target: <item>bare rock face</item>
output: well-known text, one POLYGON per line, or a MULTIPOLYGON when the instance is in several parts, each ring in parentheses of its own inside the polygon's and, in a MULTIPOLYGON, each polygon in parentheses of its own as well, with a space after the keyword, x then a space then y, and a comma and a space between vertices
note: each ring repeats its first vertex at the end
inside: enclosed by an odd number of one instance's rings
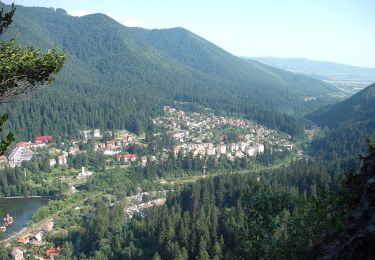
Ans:
POLYGON ((362 157, 363 161, 363 165, 359 173, 355 175, 350 179, 348 192, 358 197, 357 204, 351 215, 347 228, 335 241, 324 241, 316 247, 314 248, 309 257, 309 259, 368 259, 375 259, 375 152, 371 152, 367 157, 362 157))

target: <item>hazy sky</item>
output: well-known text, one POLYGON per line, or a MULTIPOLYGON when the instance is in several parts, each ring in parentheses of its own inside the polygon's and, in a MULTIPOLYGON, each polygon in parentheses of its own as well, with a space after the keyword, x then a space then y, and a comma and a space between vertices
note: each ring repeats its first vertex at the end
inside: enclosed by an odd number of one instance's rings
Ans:
MULTIPOLYGON (((332 61, 347 64, 371 67, 375 67, 375 0, 238 0, 105 0, 14 0, 15 4, 30 6, 61 7, 73 15, 83 15, 91 13, 104 13, 128 26, 137 26, 147 28, 160 28, 183 27, 207 39, 235 55, 250 56, 301 57, 310 59, 332 61)), ((14 2, 9 0, 1 0, 8 4, 14 2)))

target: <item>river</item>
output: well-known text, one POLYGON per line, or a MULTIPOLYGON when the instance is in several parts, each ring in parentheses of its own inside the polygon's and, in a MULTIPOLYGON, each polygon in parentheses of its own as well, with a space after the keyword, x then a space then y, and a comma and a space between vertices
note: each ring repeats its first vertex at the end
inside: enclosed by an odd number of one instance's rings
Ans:
MULTIPOLYGON (((5 238, 12 234, 19 231, 26 226, 27 221, 30 220, 34 212, 40 207, 47 204, 48 200, 47 198, 0 198, 0 206, 3 207, 4 215, 9 214, 15 219, 12 225, 7 227, 5 234, 5 238)), ((0 219, 0 222, 2 226, 2 219, 0 219)), ((1 218, 5 216, 0 216, 1 218)))

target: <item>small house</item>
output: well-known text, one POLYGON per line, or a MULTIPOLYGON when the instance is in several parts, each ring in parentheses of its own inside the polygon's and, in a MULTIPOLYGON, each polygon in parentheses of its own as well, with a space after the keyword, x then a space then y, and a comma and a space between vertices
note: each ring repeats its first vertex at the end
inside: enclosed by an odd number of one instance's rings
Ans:
POLYGON ((12 249, 11 255, 13 260, 23 260, 25 259, 23 253, 24 252, 20 249, 22 248, 16 247, 12 249))
POLYGON ((244 155, 242 151, 241 150, 237 150, 235 153, 235 156, 239 158, 243 158, 244 155))
POLYGON ((234 143, 232 143, 232 145, 231 143, 229 147, 230 151, 231 152, 236 152, 239 148, 238 144, 234 143))
POLYGON ((257 147, 257 153, 258 153, 261 154, 259 153, 264 153, 265 148, 263 144, 258 144, 257 147))
POLYGON ((130 161, 132 162, 136 160, 137 159, 137 155, 135 154, 118 154, 116 157, 116 158, 119 162, 122 158, 124 161, 124 162, 128 162, 130 161))
POLYGON ((114 140, 109 140, 111 141, 106 141, 106 148, 109 149, 114 149, 116 145, 116 144, 114 140))
POLYGON ((102 136, 100 130, 101 129, 94 129, 92 133, 93 137, 96 138, 101 138, 102 136))
POLYGON ((26 244, 29 243, 29 238, 27 237, 22 237, 18 239, 17 242, 22 244, 26 244))
POLYGON ((54 138, 52 137, 54 136, 49 135, 47 136, 39 136, 35 137, 35 143, 46 143, 54 138))
POLYGON ((145 156, 141 157, 140 163, 142 167, 145 167, 147 164, 147 158, 148 157, 145 156))
POLYGON ((67 163, 67 159, 65 155, 60 155, 62 156, 58 156, 58 164, 61 165, 66 165, 67 163))
POLYGON ((226 145, 224 144, 220 144, 222 145, 219 145, 217 149, 220 154, 225 154, 226 152, 226 145))
POLYGON ((49 159, 49 164, 51 167, 55 165, 56 165, 56 159, 49 159))
POLYGON ((79 151, 79 147, 77 146, 71 146, 69 150, 69 154, 73 154, 73 155, 78 153, 79 151))
POLYGON ((250 146, 249 148, 248 146, 247 153, 249 156, 255 156, 257 152, 257 149, 254 147, 250 146))
POLYGON ((52 247, 50 248, 46 251, 46 255, 48 258, 49 259, 53 259, 58 256, 61 252, 62 248, 59 246, 56 248, 52 247))

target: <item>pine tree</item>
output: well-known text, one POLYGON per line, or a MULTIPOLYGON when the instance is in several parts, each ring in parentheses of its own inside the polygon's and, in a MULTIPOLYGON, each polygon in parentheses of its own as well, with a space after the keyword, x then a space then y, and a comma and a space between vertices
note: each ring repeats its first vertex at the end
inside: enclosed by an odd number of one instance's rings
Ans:
MULTIPOLYGON (((51 49, 45 53, 41 53, 40 50, 32 47, 16 46, 15 40, 13 39, 8 42, 0 41, 0 102, 8 102, 15 101, 18 96, 32 92, 41 86, 52 82, 55 78, 55 74, 62 69, 65 59, 65 53, 58 54, 55 50, 51 49)), ((13 3, 9 12, 5 12, 2 7, 0 11, 0 36, 5 32, 13 21, 13 16, 16 9, 13 3)), ((0 141, 0 155, 3 155, 5 151, 15 139, 13 133, 8 133, 5 139, 0 141)), ((0 117, 0 133, 3 131, 2 127, 8 118, 8 114, 6 113, 0 117)))

